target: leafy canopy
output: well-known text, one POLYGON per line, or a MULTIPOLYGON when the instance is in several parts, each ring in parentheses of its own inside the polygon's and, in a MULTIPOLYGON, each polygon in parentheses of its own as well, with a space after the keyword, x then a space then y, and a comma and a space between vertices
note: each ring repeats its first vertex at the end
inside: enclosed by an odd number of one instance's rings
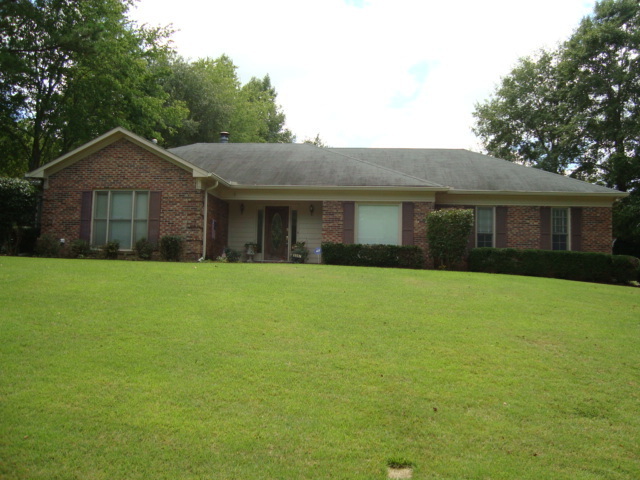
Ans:
POLYGON ((285 126, 285 116, 276 100, 277 95, 268 75, 261 79, 253 78, 243 86, 237 77, 237 68, 226 54, 214 60, 207 58, 189 62, 177 56, 169 45, 170 29, 139 27, 126 17, 133 0, 17 0, 0 3, 0 170, 0 174, 18 176, 43 164, 117 126, 124 127, 146 138, 155 138, 163 147, 192 143, 217 141, 219 131, 232 131, 231 142, 292 142, 294 136, 285 126))
POLYGON ((635 0, 605 0, 596 4, 593 14, 585 18, 569 40, 555 51, 543 51, 535 57, 521 59, 511 73, 502 79, 491 98, 476 105, 474 130, 489 154, 558 173, 570 173, 575 177, 598 182, 625 191, 637 188, 640 177, 640 51, 640 4, 635 0))
POLYGON ((240 143, 254 142, 261 143, 293 142, 293 134, 284 127, 286 117, 276 102, 277 94, 268 75, 261 79, 253 77, 243 86, 239 80, 236 66, 228 56, 223 55, 216 59, 207 58, 189 62, 180 57, 175 57, 168 62, 167 67, 170 73, 164 83, 164 88, 173 99, 181 101, 188 109, 189 113, 182 125, 173 129, 165 135, 167 146, 176 146, 200 142, 217 142, 221 131, 231 131, 230 141, 240 143))
POLYGON ((158 71, 148 68, 169 52, 166 42, 170 32, 164 29, 138 28, 125 17, 131 0, 16 0, 3 3, 0 22, 0 147, 6 155, 0 168, 6 173, 15 174, 36 168, 69 150, 116 126, 122 126, 146 137, 159 137, 161 130, 180 123, 186 112, 183 106, 172 101, 158 83, 158 71))
POLYGON ((489 154, 512 161, 598 183, 630 193, 629 197, 618 202, 614 209, 614 236, 620 241, 615 243, 626 247, 616 253, 629 253, 640 256, 640 114, 640 3, 636 0, 604 0, 597 3, 592 14, 584 18, 574 33, 564 44, 554 51, 542 51, 535 57, 521 59, 509 75, 503 78, 490 98, 476 105, 474 131, 489 154))

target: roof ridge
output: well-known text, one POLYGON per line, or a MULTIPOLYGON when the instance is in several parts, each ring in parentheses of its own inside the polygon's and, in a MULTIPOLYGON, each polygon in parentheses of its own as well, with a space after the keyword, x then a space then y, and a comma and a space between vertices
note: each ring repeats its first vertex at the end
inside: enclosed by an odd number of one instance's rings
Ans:
POLYGON ((405 177, 420 181, 432 187, 436 187, 449 188, 449 187, 412 175, 393 169, 389 167, 378 165, 372 162, 354 157, 345 154, 340 152, 336 152, 334 148, 328 146, 327 150, 330 150, 333 154, 340 155, 367 165, 371 166, 405 177))

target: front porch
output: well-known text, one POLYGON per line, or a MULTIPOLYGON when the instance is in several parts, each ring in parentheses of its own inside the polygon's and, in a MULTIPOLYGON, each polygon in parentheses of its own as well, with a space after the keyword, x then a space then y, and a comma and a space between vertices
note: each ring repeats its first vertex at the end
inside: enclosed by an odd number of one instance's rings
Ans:
POLYGON ((320 247, 322 240, 322 201, 246 201, 234 200, 228 202, 228 246, 236 251, 241 252, 243 261, 247 259, 246 252, 246 245, 252 243, 256 244, 256 252, 253 258, 254 262, 292 262, 291 251, 296 242, 304 242, 310 253, 306 263, 321 263, 320 255, 314 253, 316 249, 320 247))

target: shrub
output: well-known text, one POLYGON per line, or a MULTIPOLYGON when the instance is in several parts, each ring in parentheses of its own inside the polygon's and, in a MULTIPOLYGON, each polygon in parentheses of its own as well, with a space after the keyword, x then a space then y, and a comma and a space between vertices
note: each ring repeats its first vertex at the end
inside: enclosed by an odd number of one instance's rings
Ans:
POLYGON ((184 247, 184 241, 182 237, 178 236, 166 235, 161 238, 160 243, 160 254, 163 259, 167 261, 181 261, 184 247))
POLYGON ((429 245, 429 254, 434 260, 436 266, 440 266, 446 268, 452 268, 458 266, 464 259, 467 249, 468 239, 473 229, 473 210, 453 209, 444 209, 431 212, 427 217, 427 237, 429 245))
POLYGON ((31 255, 35 253, 35 248, 39 233, 37 228, 30 226, 19 226, 14 224, 12 228, 6 231, 5 230, 4 240, 0 240, 0 253, 3 254, 15 255, 26 254, 31 255))
POLYGON ((597 253, 562 251, 502 249, 490 248, 476 248, 471 251, 469 258, 469 267, 470 271, 493 273, 512 274, 604 283, 627 282, 637 278, 640 261, 635 257, 597 253))
POLYGON ((19 253, 20 249, 20 242, 23 237, 21 227, 35 227, 36 210, 38 191, 29 181, 22 179, 0 177, 0 222, 0 249, 12 254, 19 253))
POLYGON ((640 259, 633 256, 623 255, 612 255, 611 259, 612 261, 612 270, 615 281, 623 283, 640 280, 640 259))
POLYGON ((37 239, 35 248, 35 252, 37 256, 44 257, 55 257, 59 256, 60 252, 60 243, 58 239, 50 235, 42 235, 37 239))
POLYGON ((88 242, 80 239, 76 239, 70 243, 69 250, 70 256, 73 258, 85 258, 91 255, 91 248, 88 242))
POLYGON ((224 258, 225 256, 227 262, 231 263, 235 263, 239 262, 241 257, 241 253, 240 252, 235 250, 228 247, 227 246, 224 250, 224 258))
POLYGON ((101 248, 104 258, 109 259, 117 259, 120 247, 119 240, 112 240, 103 245, 101 248))
POLYGON ((145 238, 142 238, 135 243, 134 250, 138 258, 143 260, 147 260, 151 259, 154 248, 153 244, 145 238))
POLYGON ((424 256, 422 250, 416 246, 374 245, 352 244, 324 243, 322 246, 322 253, 323 263, 335 265, 358 266, 386 267, 395 268, 411 268, 418 269, 424 267, 424 256))

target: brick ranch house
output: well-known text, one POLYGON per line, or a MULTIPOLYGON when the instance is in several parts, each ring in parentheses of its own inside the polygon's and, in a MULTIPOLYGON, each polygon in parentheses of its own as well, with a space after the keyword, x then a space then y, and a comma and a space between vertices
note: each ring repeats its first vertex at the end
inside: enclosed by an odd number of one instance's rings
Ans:
POLYGON ((27 174, 43 181, 41 232, 68 242, 82 238, 96 247, 117 238, 123 251, 131 250, 137 240, 144 237, 156 243, 163 235, 181 235, 185 240, 185 260, 219 257, 225 246, 244 252, 246 243, 258 243, 256 260, 287 261, 295 241, 306 241, 312 263, 320 260, 313 252, 323 242, 400 244, 427 247, 425 218, 432 210, 450 207, 472 208, 475 213, 475 230, 469 246, 553 249, 611 253, 612 239, 612 204, 625 193, 464 150, 321 148, 306 144, 194 144, 167 150, 124 129, 117 128, 27 174))

